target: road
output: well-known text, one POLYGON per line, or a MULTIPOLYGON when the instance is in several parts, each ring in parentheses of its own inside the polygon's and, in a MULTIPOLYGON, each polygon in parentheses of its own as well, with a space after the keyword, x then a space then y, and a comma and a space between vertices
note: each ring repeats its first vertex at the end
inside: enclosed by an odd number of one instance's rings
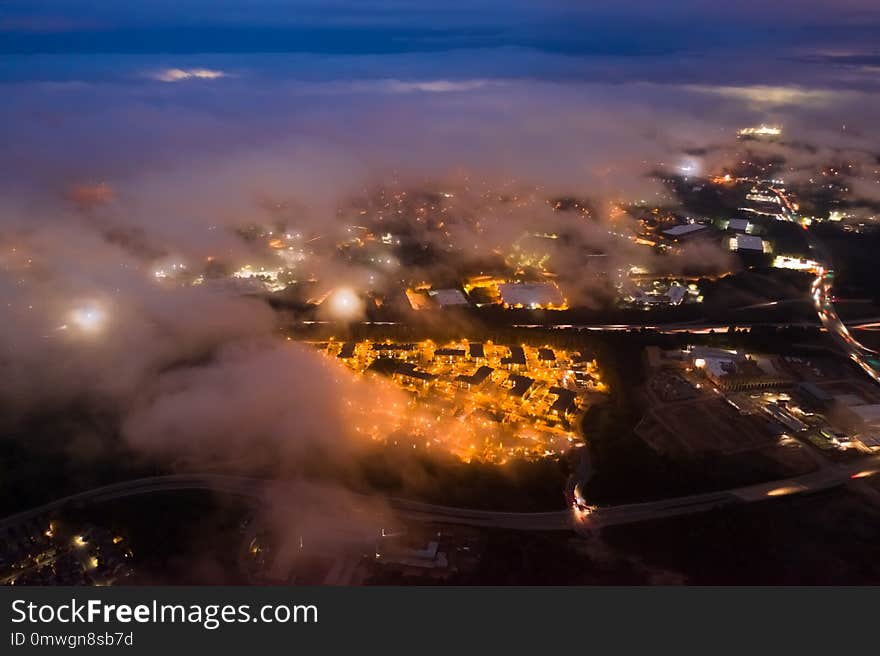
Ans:
MULTIPOLYGON (((647 330, 665 334, 675 334, 682 333, 703 334, 713 331, 725 331, 729 328, 744 329, 759 327, 772 328, 814 328, 822 324, 815 321, 778 322, 738 321, 707 321, 702 318, 693 321, 669 323, 592 324, 554 324, 550 323, 530 324, 511 324, 511 328, 571 330, 598 332, 621 332, 647 330)), ((854 329, 876 330, 880 326, 880 317, 866 317, 841 322, 854 329)), ((755 309, 761 306, 771 307, 783 304, 804 302, 804 299, 791 299, 782 301, 773 301, 734 308, 730 311, 755 309)), ((393 322, 363 322, 363 325, 404 325, 393 322)), ((323 324, 331 324, 332 322, 301 321, 304 325, 323 324)))
POLYGON ((849 358, 859 366, 875 383, 880 383, 880 360, 877 356, 877 352, 866 347, 853 337, 850 331, 839 318, 833 304, 830 299, 830 292, 833 281, 833 270, 819 269, 817 277, 812 284, 811 293, 819 317, 828 333, 843 350, 849 358))
MULTIPOLYGON (((816 272, 817 276, 811 286, 811 296, 820 321, 828 333, 849 358, 854 362, 876 383, 880 383, 880 360, 876 351, 868 348, 855 339, 845 324, 841 321, 831 300, 831 291, 834 281, 834 272, 827 263, 816 272)), ((823 262, 829 262, 830 258, 824 246, 809 230, 807 236, 810 247, 823 262)), ((872 327, 871 322, 862 322, 865 327, 872 327)))
MULTIPOLYGON (((880 383, 880 362, 877 352, 864 346, 854 338, 845 324, 839 317, 831 299, 831 290, 834 280, 834 272, 830 265, 831 259, 829 251, 810 228, 804 224, 800 224, 805 228, 806 238, 815 260, 823 263, 816 272, 816 277, 811 286, 811 295, 816 312, 822 325, 849 358, 854 362, 876 383, 880 383)), ((768 190, 778 197, 781 209, 780 218, 793 223, 799 223, 796 207, 787 196, 783 189, 772 187, 768 190)), ((873 328, 872 322, 866 319, 859 322, 851 322, 867 329, 873 328)))
MULTIPOLYGON (((805 475, 716 492, 704 493, 650 502, 602 507, 587 515, 567 510, 536 513, 501 512, 450 507, 393 498, 387 500, 395 515, 401 519, 525 531, 575 530, 585 532, 600 528, 684 515, 739 503, 750 503, 795 494, 821 491, 842 485, 856 478, 863 478, 880 472, 880 455, 866 457, 846 464, 829 466, 805 475)), ((64 509, 154 493, 190 490, 205 490, 245 497, 259 504, 266 502, 270 494, 276 499, 281 482, 263 479, 216 475, 170 475, 122 482, 75 494, 0 520, 0 532, 64 509)), ((352 495, 354 506, 362 498, 366 507, 372 506, 373 497, 352 495)), ((353 506, 352 512, 370 512, 353 506)), ((297 494, 293 486, 290 493, 297 494)))
POLYGON ((804 475, 716 492, 699 494, 653 502, 613 506, 602 508, 582 518, 577 528, 592 529, 683 515, 729 505, 755 502, 797 494, 818 492, 838 487, 855 479, 862 479, 880 473, 880 454, 839 465, 830 465, 804 475))

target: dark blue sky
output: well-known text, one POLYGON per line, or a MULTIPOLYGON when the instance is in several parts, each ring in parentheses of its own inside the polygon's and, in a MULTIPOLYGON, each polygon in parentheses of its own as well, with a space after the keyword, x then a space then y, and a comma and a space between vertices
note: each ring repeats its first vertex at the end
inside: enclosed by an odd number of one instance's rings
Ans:
POLYGON ((518 47, 578 55, 601 54, 652 55, 660 53, 705 51, 721 48, 860 48, 874 43, 880 22, 880 9, 876 0, 778 0, 774 2, 743 1, 726 3, 695 0, 660 2, 653 0, 532 0, 449 0, 442 2, 423 0, 364 0, 345 2, 338 0, 139 0, 5 0, 0 11, 0 53, 68 52, 190 53, 229 52, 397 53, 472 48, 518 47))
MULTIPOLYGON (((630 0, 286 0, 0 0, 0 143, 0 178, 11 184, 65 184, 80 178, 111 179, 166 167, 183 159, 241 158, 241 152, 320 142, 320 152, 342 152, 351 169, 430 168, 429 174, 466 166, 555 181, 607 184, 593 173, 613 154, 618 168, 636 170, 729 135, 744 123, 777 122, 833 145, 847 138, 862 143, 859 128, 875 125, 880 98, 880 2, 876 0, 741 0, 737 2, 630 0)), ((615 182, 634 180, 638 175, 619 175, 615 182)))

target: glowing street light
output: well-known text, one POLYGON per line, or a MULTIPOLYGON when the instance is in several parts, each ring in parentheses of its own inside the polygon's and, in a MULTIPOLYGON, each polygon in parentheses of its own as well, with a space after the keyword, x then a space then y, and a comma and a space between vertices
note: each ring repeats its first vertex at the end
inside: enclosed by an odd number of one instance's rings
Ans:
POLYGON ((702 167, 700 161, 694 158, 687 158, 679 164, 678 170, 686 177, 695 176, 700 175, 702 167))
POLYGON ((74 309, 70 312, 69 319, 69 323, 82 332, 92 334, 100 332, 106 324, 107 318, 105 310, 100 306, 96 304, 89 304, 74 309))
POLYGON ((349 288, 342 287, 334 290, 327 299, 328 307, 331 313, 335 318, 342 319, 353 319, 360 315, 363 311, 363 303, 355 291, 349 288))

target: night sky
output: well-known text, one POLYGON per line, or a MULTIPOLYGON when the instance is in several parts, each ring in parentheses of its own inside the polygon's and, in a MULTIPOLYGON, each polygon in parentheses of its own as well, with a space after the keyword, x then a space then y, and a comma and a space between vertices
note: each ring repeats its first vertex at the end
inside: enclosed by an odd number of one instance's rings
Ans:
MULTIPOLYGON (((828 98, 829 88, 874 94, 880 82, 880 54, 876 47, 880 11, 871 0, 716 3, 692 0, 670 3, 630 0, 591 2, 378 2, 158 0, 153 2, 77 0, 10 0, 0 10, 0 81, 10 93, 0 112, 6 153, 0 156, 0 173, 14 177, 73 169, 103 177, 109 164, 119 174, 170 154, 163 152, 174 142, 174 155, 276 139, 295 131, 353 144, 360 158, 388 154, 394 165, 414 165, 398 145, 442 132, 441 144, 473 142, 470 125, 477 131, 492 112, 501 111, 504 123, 527 139, 535 112, 566 114, 575 108, 612 114, 654 106, 656 113, 673 112, 700 132, 699 118, 711 112, 720 127, 746 120, 802 120, 825 127, 827 102, 847 102, 851 97, 828 98), (533 88, 549 84, 561 84, 548 108, 534 107, 546 93, 533 88), (94 158, 66 163, 71 150, 82 153, 80 139, 90 141, 94 158), (373 143, 358 143, 366 131, 384 133, 373 143), (219 74, 211 79, 188 74, 201 68, 219 74), (391 114, 400 129, 386 134, 391 114), (130 147, 121 158, 119 145, 130 147)), ((585 122, 575 117, 561 117, 555 125, 581 131, 585 122)), ((451 160, 448 164, 473 163, 466 149, 451 160)), ((851 117, 843 117, 856 127, 870 102, 851 117)), ((676 130, 674 119, 646 128, 676 130)), ((553 148, 554 134, 535 135, 553 148)))
MULTIPOLYGON (((197 0, 142 2, 71 1, 37 2, 14 0, 4 3, 0 26, 0 54, 172 55, 264 53, 335 56, 379 56, 430 55, 431 67, 447 76, 498 75, 517 77, 566 78, 593 75, 591 61, 607 56, 645 60, 682 58, 703 60, 705 68, 684 65, 679 77, 709 77, 726 74, 733 79, 762 79, 772 61, 774 66, 804 58, 835 63, 877 65, 879 56, 872 49, 880 21, 875 2, 850 0, 832 3, 813 0, 787 0, 771 3, 750 0, 730 3, 689 0, 669 3, 629 0, 614 2, 500 2, 493 0, 470 2, 362 2, 197 0)), ((681 63, 631 62, 640 77, 674 76, 681 63)), ((2 77, 15 78, 51 74, 14 58, 3 63, 2 77)), ((398 76, 409 73, 399 62, 389 61, 381 72, 398 76)), ((310 75, 333 75, 336 71, 324 64, 310 75)), ((358 67, 356 74, 378 74, 373 66, 358 67)))
POLYGON ((748 47, 789 48, 847 47, 867 43, 878 24, 876 4, 868 0, 845 0, 832 3, 813 0, 785 0, 771 3, 749 0, 727 3, 692 0, 659 3, 651 0, 537 2, 482 0, 463 2, 380 1, 346 2, 256 0, 252 2, 199 0, 139 2, 128 0, 109 2, 99 0, 43 1, 13 0, 4 3, 2 52, 311 52, 357 54, 431 51, 440 52, 461 48, 527 48, 573 55, 607 54, 638 55, 748 47))

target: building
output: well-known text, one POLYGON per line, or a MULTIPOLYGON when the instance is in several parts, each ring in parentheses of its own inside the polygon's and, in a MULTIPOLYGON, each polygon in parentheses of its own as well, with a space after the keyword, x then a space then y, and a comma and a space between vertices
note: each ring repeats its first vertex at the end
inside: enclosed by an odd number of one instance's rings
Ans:
POLYGON ((416 349, 416 345, 411 343, 407 344, 393 343, 386 343, 382 342, 372 344, 371 349, 377 357, 399 357, 404 356, 416 349))
POLYGON ((778 126, 770 126, 762 124, 760 126, 744 128, 738 131, 738 136, 743 138, 772 137, 776 137, 782 135, 782 128, 778 126))
POLYGON ((429 290, 418 290, 406 289, 406 296, 413 310, 420 311, 441 308, 460 306, 467 306, 469 302, 463 292, 459 289, 451 288, 452 289, 429 290))
POLYGON ((735 218, 729 221, 728 225, 728 229, 733 231, 747 233, 751 228, 751 223, 747 219, 735 218))
POLYGON ((549 348, 538 348, 538 360, 545 362, 555 362, 556 358, 555 354, 553 350, 549 348))
POLYGON ((557 398, 550 408, 551 413, 560 417, 568 417, 574 414, 577 410, 577 406, 576 402, 577 394, 574 392, 565 388, 554 386, 549 389, 549 392, 557 396, 557 398))
POLYGON ((733 251, 738 252, 761 253, 767 253, 771 252, 770 244, 766 242, 760 237, 753 235, 739 234, 730 239, 729 248, 733 251))
POLYGON ((501 359, 501 364, 506 366, 508 369, 526 366, 526 361, 524 349, 519 346, 508 346, 509 356, 501 359))
POLYGON ((852 395, 841 395, 834 398, 836 409, 842 423, 847 427, 853 430, 860 430, 880 428, 880 404, 873 403, 869 404, 859 397, 852 395))
POLYGON ((857 441, 866 449, 873 452, 880 451, 880 431, 872 431, 870 432, 860 433, 854 437, 856 441, 857 441))
POLYGON ((493 368, 486 366, 482 366, 477 369, 475 373, 470 375, 460 375, 456 377, 455 381, 458 386, 469 390, 474 389, 482 385, 490 377, 494 370, 493 368))
POLYGON ((376 358, 366 370, 382 375, 400 379, 401 382, 405 382, 412 383, 424 386, 436 379, 436 375, 417 369, 414 364, 391 358, 376 358))
POLYGON ((405 293, 408 301, 412 309, 416 311, 421 311, 434 309, 437 307, 434 301, 426 292, 417 290, 407 289, 405 293))
POLYGON ((508 393, 512 396, 520 398, 526 398, 535 381, 530 377, 519 375, 511 375, 508 380, 513 384, 508 393))
POLYGON ((413 364, 403 362, 399 364, 397 371, 393 375, 402 378, 413 384, 424 386, 435 380, 437 376, 428 372, 417 370, 413 364))
POLYGON ((858 419, 861 422, 867 426, 874 427, 880 427, 880 404, 872 404, 868 405, 851 406, 850 410, 858 419))
POLYGON ((763 358, 759 361, 739 352, 732 352, 728 353, 721 351, 721 355, 713 353, 704 357, 694 356, 693 363, 696 368, 701 369, 709 380, 719 388, 728 391, 740 391, 764 389, 788 385, 791 381, 788 377, 777 371, 769 359, 763 358))
POLYGON ((780 255, 775 257, 772 266, 775 268, 780 268, 811 272, 816 271, 822 266, 816 261, 805 258, 792 256, 780 255))
POLYGON ((677 241, 691 237, 703 232, 707 229, 707 225, 696 223, 687 223, 674 226, 662 231, 663 235, 677 241))
POLYGON ((673 283, 667 286, 656 283, 651 289, 646 290, 638 288, 632 293, 632 302, 644 306, 648 307, 664 305, 680 305, 684 300, 688 293, 688 288, 678 283, 673 283))
POLYGON ((824 390, 813 383, 809 382, 803 382, 798 384, 797 391, 807 407, 818 409, 826 409, 833 403, 833 397, 824 390))
POLYGON ((434 350, 434 359, 441 360, 448 362, 452 362, 458 359, 465 358, 468 352, 464 349, 452 348, 442 348, 434 350))
POLYGON ((510 308, 547 309, 562 309, 566 307, 566 301, 558 287, 553 282, 529 283, 503 283, 498 286, 499 295, 504 306, 510 308))
POLYGON ((468 300, 462 291, 455 288, 450 289, 432 290, 428 292, 429 297, 433 299, 439 307, 443 308, 448 307, 468 305, 468 300))

